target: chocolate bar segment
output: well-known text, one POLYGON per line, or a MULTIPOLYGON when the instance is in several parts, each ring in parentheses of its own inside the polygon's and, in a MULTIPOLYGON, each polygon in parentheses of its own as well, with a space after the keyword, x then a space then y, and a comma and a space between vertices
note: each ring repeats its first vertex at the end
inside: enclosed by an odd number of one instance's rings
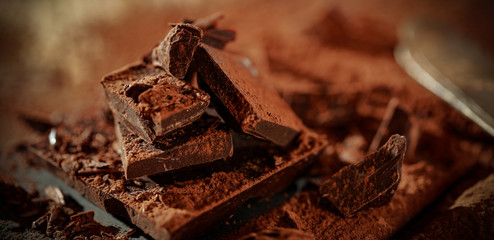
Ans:
POLYGON ((376 201, 382 200, 382 202, 391 200, 392 192, 396 189, 401 179, 401 168, 406 150, 406 141, 405 137, 397 135, 393 135, 384 146, 383 146, 376 152, 368 156, 361 162, 355 165, 350 165, 342 169, 327 180, 322 183, 319 191, 323 197, 328 199, 344 216, 351 216, 357 211, 371 204, 382 204, 376 201))
POLYGON ((122 150, 121 156, 126 178, 129 179, 168 171, 208 162, 223 158, 231 157, 233 153, 232 137, 227 127, 221 123, 219 119, 209 118, 201 118, 201 119, 165 137, 158 138, 154 143, 147 143, 131 132, 120 122, 116 120, 116 131, 122 150))
POLYGON ((178 23, 169 32, 165 38, 157 47, 153 49, 151 57, 154 65, 162 67, 169 74, 179 79, 184 79, 197 47, 202 38, 202 30, 198 27, 192 24, 178 23))
POLYGON ((191 123, 199 118, 209 104, 209 96, 201 90, 194 88, 186 82, 179 80, 168 75, 158 68, 143 63, 132 66, 124 70, 108 76, 102 81, 108 101, 109 106, 115 115, 124 122, 131 131, 136 133, 142 138, 149 142, 155 141, 156 137, 163 136, 175 130, 191 123))
POLYGON ((115 138, 113 123, 99 117, 92 117, 69 125, 63 124, 55 129, 58 141, 54 146, 45 139, 27 147, 27 156, 32 158, 33 163, 47 168, 98 206, 108 212, 127 219, 154 238, 161 239, 192 239, 219 222, 223 221, 236 211, 238 207, 250 198, 267 196, 289 185, 312 162, 311 157, 317 154, 326 144, 325 138, 315 135, 311 135, 297 141, 298 144, 283 151, 273 153, 259 147, 240 149, 235 149, 233 157, 225 161, 212 162, 210 167, 201 167, 200 172, 195 174, 169 173, 131 180, 125 180, 120 158, 114 146, 115 138), (81 143, 72 141, 83 131, 90 131, 88 141, 92 146, 97 137, 105 140, 104 145, 97 148, 89 148, 79 147, 81 143), (104 171, 80 172, 95 166, 101 166, 104 171), (275 159, 279 159, 279 164, 275 164, 275 159))
POLYGON ((236 129, 260 138, 269 140, 279 145, 285 146, 293 140, 299 133, 303 127, 301 120, 294 113, 286 102, 279 96, 277 92, 265 86, 261 79, 257 77, 255 73, 249 70, 248 65, 249 60, 244 57, 216 49, 201 43, 197 50, 194 66, 196 66, 205 86, 206 90, 212 95, 215 106, 221 116, 228 124, 236 129))

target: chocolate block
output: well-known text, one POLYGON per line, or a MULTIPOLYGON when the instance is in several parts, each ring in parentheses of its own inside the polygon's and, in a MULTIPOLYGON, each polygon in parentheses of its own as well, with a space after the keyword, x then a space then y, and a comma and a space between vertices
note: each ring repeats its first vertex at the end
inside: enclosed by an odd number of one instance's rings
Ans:
POLYGON ((233 153, 233 149, 232 138, 227 127, 217 119, 211 118, 201 118, 201 119, 165 137, 158 138, 151 144, 145 142, 136 135, 129 131, 125 125, 117 121, 116 126, 117 137, 119 140, 122 150, 121 154, 125 175, 127 179, 169 171, 203 163, 210 162, 217 159, 231 157, 233 153))
POLYGON ((236 129, 260 138, 269 140, 277 144, 284 146, 291 142, 299 133, 303 127, 302 123, 289 106, 276 92, 263 84, 261 79, 248 69, 248 59, 237 55, 219 50, 203 44, 201 44, 197 50, 194 64, 197 68, 207 91, 213 96, 213 100, 216 108, 225 121, 236 129))
POLYGON ((295 145, 284 150, 268 151, 259 147, 239 149, 235 149, 233 157, 227 160, 214 162, 209 166, 204 166, 193 174, 186 174, 182 172, 170 173, 132 180, 125 180, 120 159, 115 146, 114 124, 99 116, 93 116, 69 125, 63 124, 55 128, 57 142, 51 145, 46 138, 28 147, 27 157, 31 158, 32 162, 48 169, 78 191, 95 204, 108 212, 127 219, 151 236, 158 239, 192 239, 219 222, 223 221, 233 214, 240 205, 250 198, 267 196, 286 187, 311 164, 311 157, 317 154, 326 144, 325 139, 313 134, 301 134, 295 145), (72 141, 85 131, 89 131, 88 138, 84 145, 79 141, 72 141), (83 147, 87 145, 92 146, 95 140, 106 143, 96 148, 83 147))
POLYGON ((393 195, 390 193, 396 189, 401 179, 401 168, 406 150, 406 139, 398 135, 393 135, 384 146, 383 146, 376 152, 368 156, 361 162, 355 165, 350 165, 345 167, 321 184, 320 191, 322 197, 329 199, 334 206, 345 216, 351 216, 357 211, 380 199, 389 201, 393 195))
POLYGON ((169 74, 179 79, 184 79, 197 47, 202 38, 202 30, 197 26, 190 24, 181 23, 175 25, 169 32, 165 38, 152 52, 151 58, 154 65, 162 67, 169 74))
POLYGON ((123 70, 105 77, 102 83, 105 89, 109 105, 114 114, 125 123, 128 128, 142 138, 149 142, 153 141, 159 136, 163 136, 175 130, 191 123, 199 118, 205 110, 209 103, 209 96, 201 90, 194 88, 185 82, 166 75, 163 70, 150 65, 142 63, 128 67, 123 70))

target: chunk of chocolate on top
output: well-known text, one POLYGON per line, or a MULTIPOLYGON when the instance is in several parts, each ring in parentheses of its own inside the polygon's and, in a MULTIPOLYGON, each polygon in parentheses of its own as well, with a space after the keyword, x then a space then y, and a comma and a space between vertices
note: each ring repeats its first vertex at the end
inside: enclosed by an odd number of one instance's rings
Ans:
POLYGON ((124 125, 117 121, 116 126, 117 137, 120 143, 122 150, 121 156, 126 178, 132 178, 164 172, 199 164, 211 162, 215 160, 232 156, 233 152, 232 136, 225 124, 221 123, 219 119, 204 117, 188 126, 176 131, 168 136, 156 139, 154 143, 150 144, 145 142, 136 135, 129 131, 124 125))
POLYGON ((216 49, 201 43, 197 50, 194 62, 194 67, 196 67, 204 85, 204 89, 211 94, 216 109, 225 121, 232 127, 262 139, 266 139, 283 146, 289 144, 299 133, 303 127, 301 120, 295 114, 287 103, 279 96, 277 92, 265 86, 261 79, 257 77, 257 73, 251 71, 248 67, 249 60, 244 57, 216 49))
POLYGON ((198 45, 202 38, 202 29, 192 24, 180 23, 174 26, 169 32, 165 38, 157 47, 153 49, 151 56, 152 62, 154 65, 162 67, 169 74, 179 79, 184 79, 188 70, 189 66, 193 59, 194 54, 198 45))
POLYGON ((149 142, 154 141, 157 137, 166 135, 177 129, 189 124, 198 119, 209 105, 210 96, 201 90, 194 88, 186 82, 172 77, 155 67, 143 64, 139 64, 105 77, 102 83, 105 89, 109 105, 114 114, 129 128, 138 135, 149 142))
POLYGON ((385 144, 358 164, 345 167, 321 184, 319 191, 322 197, 326 198, 345 216, 351 216, 357 211, 372 205, 380 205, 391 199, 401 179, 401 168, 406 150, 406 141, 405 137, 398 135, 392 135, 385 144))

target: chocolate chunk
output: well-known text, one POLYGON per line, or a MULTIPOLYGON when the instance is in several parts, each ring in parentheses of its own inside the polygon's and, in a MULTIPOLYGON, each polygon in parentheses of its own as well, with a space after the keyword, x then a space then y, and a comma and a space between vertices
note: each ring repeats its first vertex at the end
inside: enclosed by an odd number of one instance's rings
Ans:
POLYGON ((211 161, 232 156, 233 152, 232 138, 227 127, 217 119, 211 118, 202 118, 188 126, 178 130, 168 136, 156 139, 154 143, 150 144, 145 142, 136 135, 130 132, 124 125, 119 122, 116 125, 117 137, 122 148, 122 160, 126 178, 132 178, 164 172, 203 163, 211 162, 211 161))
POLYGON ((169 76, 159 69, 152 66, 141 63, 141 64, 131 66, 123 70, 105 77, 102 83, 105 89, 109 105, 114 114, 126 124, 128 128, 147 141, 151 142, 159 136, 163 136, 179 128, 191 123, 200 117, 205 110, 209 103, 209 96, 201 90, 194 88, 185 82, 169 76))
POLYGON ((184 79, 188 70, 189 66, 192 61, 194 54, 199 43, 202 38, 202 30, 197 26, 190 24, 176 24, 169 32, 165 38, 152 52, 151 58, 154 65, 162 67, 169 74, 179 79, 184 79))
POLYGON ((376 152, 368 156, 358 164, 345 167, 321 184, 319 191, 322 197, 326 198, 345 216, 351 216, 357 211, 362 209, 370 204, 374 204, 379 200, 390 200, 391 193, 395 190, 401 179, 401 168, 406 150, 406 140, 403 136, 393 135, 384 146, 383 146, 376 152))
POLYGON ((315 237, 312 233, 306 232, 300 230, 287 228, 272 228, 274 229, 270 229, 255 233, 248 234, 248 235, 241 238, 239 239, 244 240, 311 240, 315 239, 315 237))
POLYGON ((213 97, 214 104, 219 113, 226 122, 235 129, 252 135, 262 139, 266 139, 283 146, 289 144, 299 133, 303 127, 302 122, 295 114, 286 102, 273 90, 264 85, 261 79, 254 75, 249 69, 246 63, 249 62, 247 58, 219 50, 202 44, 198 47, 194 64, 197 67, 206 89, 213 97))
POLYGON ((70 171, 66 171, 58 165, 71 159, 80 163, 83 170, 89 162, 85 160, 91 156, 100 156, 100 160, 108 163, 109 168, 118 172, 122 167, 119 155, 112 150, 114 135, 114 124, 100 116, 82 120, 75 124, 59 126, 70 130, 84 129, 91 125, 93 130, 109 139, 104 147, 93 151, 82 152, 73 147, 71 140, 78 131, 60 135, 61 141, 66 142, 70 152, 61 152, 52 149, 46 139, 28 147, 28 154, 34 164, 44 167, 58 176, 98 206, 111 213, 129 220, 152 237, 160 239, 191 239, 218 223, 224 221, 240 207, 248 199, 268 196, 287 186, 311 164, 313 157, 327 144, 324 138, 313 134, 302 134, 293 145, 282 151, 268 151, 258 147, 241 149, 235 149, 233 157, 227 160, 213 162, 210 167, 201 167, 198 174, 183 174, 183 172, 172 172, 139 179, 141 183, 135 184, 131 181, 125 180, 123 174, 116 173, 112 174, 97 173, 92 175, 80 175, 70 171), (283 159, 282 165, 274 166, 274 157, 283 159))
POLYGON ((236 34, 235 30, 223 29, 217 29, 217 23, 225 16, 221 12, 217 12, 205 17, 195 20, 196 21, 186 19, 183 23, 190 23, 202 29, 204 33, 204 35, 201 41, 203 43, 216 48, 223 49, 226 45, 228 43, 235 40, 236 34))

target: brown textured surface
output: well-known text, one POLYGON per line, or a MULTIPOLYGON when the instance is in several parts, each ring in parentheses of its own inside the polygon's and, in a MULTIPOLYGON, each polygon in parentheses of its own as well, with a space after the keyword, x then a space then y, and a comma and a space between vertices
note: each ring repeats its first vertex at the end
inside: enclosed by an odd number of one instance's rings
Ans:
POLYGON ((248 64, 250 60, 248 58, 215 49, 206 45, 199 45, 197 52, 197 56, 194 63, 207 88, 215 97, 216 100, 215 105, 219 112, 228 123, 244 132, 260 138, 269 140, 280 145, 287 145, 297 136, 303 127, 301 121, 293 112, 289 106, 280 96, 257 76, 258 73, 250 71, 248 64))
POLYGON ((365 158, 357 164, 348 166, 343 168, 321 184, 319 191, 322 197, 328 199, 346 218, 369 205, 386 205, 392 197, 401 179, 401 169, 406 150, 406 140, 404 136, 394 135, 384 145, 375 152, 365 158))
POLYGON ((101 113, 78 120, 76 124, 68 124, 57 127, 57 144, 51 145, 44 139, 29 148, 36 163, 48 165, 51 170, 95 204, 109 212, 128 219, 137 226, 153 237, 167 239, 171 237, 175 239, 189 239, 205 230, 217 221, 223 220, 235 211, 242 203, 251 198, 272 194, 287 185, 309 165, 311 157, 317 154, 326 141, 313 133, 304 133, 292 148, 279 152, 274 152, 258 148, 236 149, 233 157, 225 161, 214 163, 203 171, 186 174, 178 172, 148 178, 133 180, 125 180, 121 163, 117 151, 113 123, 101 113), (88 132, 83 140, 77 138, 82 132, 88 132))
POLYGON ((129 179, 178 169, 198 164, 210 162, 218 159, 231 157, 233 153, 233 149, 232 138, 228 128, 217 119, 211 118, 202 118, 187 126, 176 131, 168 136, 159 138, 152 143, 147 143, 131 132, 124 125, 117 121, 116 126, 117 137, 123 150, 121 155, 126 178, 129 179))
POLYGON ((178 23, 170 30, 165 38, 152 52, 151 58, 154 65, 162 67, 169 74, 179 79, 184 79, 188 70, 189 66, 192 61, 195 51, 202 38, 203 33, 201 29, 191 24, 186 24, 178 23))
MULTIPOLYGON (((90 211, 86 212, 82 212, 82 207, 77 204, 73 199, 68 198, 62 202, 56 201, 48 193, 46 197, 41 195, 34 188, 29 194, 17 184, 14 179, 4 173, 0 173, 0 210, 3 212, 0 215, 0 238, 5 239, 75 239, 79 238, 114 239, 127 239, 128 235, 119 233, 117 228, 110 226, 103 226, 94 220, 94 212, 90 211)), ((47 193, 47 189, 54 186, 45 187, 45 193, 47 193)))
POLYGON ((155 141, 156 137, 163 136, 198 119, 205 110, 209 103, 209 96, 201 90, 193 88, 192 86, 185 82, 169 76, 162 72, 164 71, 143 62, 138 64, 132 65, 105 77, 102 83, 105 89, 109 105, 112 110, 130 129, 141 137, 149 142, 155 141))
MULTIPOLYGON (((410 219, 423 209, 425 205, 461 176, 448 170, 447 166, 458 170, 457 163, 464 161, 481 161, 493 165, 492 138, 481 137, 482 130, 416 84, 395 63, 388 51, 374 51, 330 44, 298 40, 305 37, 310 26, 324 18, 337 5, 343 18, 354 22, 364 18, 373 18, 381 26, 388 26, 391 33, 407 18, 419 15, 435 16, 461 28, 465 32, 482 42, 492 53, 493 45, 492 2, 484 0, 462 1, 410 1, 354 0, 342 2, 334 1, 269 1, 247 1, 190 3, 162 2, 150 5, 134 2, 97 3, 57 1, 53 2, 32 1, 28 4, 11 1, 1 2, 2 30, 7 32, 0 37, 2 51, 0 68, 3 76, 0 89, 2 154, 21 136, 32 139, 32 134, 21 127, 14 117, 19 109, 30 111, 41 110, 48 114, 56 111, 77 112, 77 105, 90 105, 105 97, 97 83, 103 75, 139 57, 158 43, 169 28, 168 22, 175 22, 185 16, 203 16, 205 12, 224 11, 225 19, 219 24, 237 29, 238 38, 226 48, 247 56, 254 62, 266 80, 273 84, 304 119, 304 123, 330 135, 333 144, 328 147, 311 172, 314 176, 328 177, 343 166, 333 150, 349 135, 363 135, 367 146, 375 133, 389 98, 396 96, 402 104, 410 108, 410 113, 417 118, 422 126, 416 161, 422 165, 411 163, 403 165, 404 176, 401 185, 409 178, 409 187, 424 186, 422 193, 403 196, 403 189, 397 192, 401 201, 392 201, 391 205, 375 215, 399 224, 372 224, 377 218, 347 221, 351 225, 356 222, 363 222, 363 231, 376 238, 387 238, 390 234, 403 226, 404 219, 410 219), (440 171, 421 171, 425 166, 432 166, 440 171), (385 212, 396 212, 397 217, 385 212), (413 172, 411 166, 417 166, 413 172)), ((302 228, 309 218, 323 219, 324 212, 310 206, 307 211, 314 211, 312 216, 302 214, 305 210, 291 211, 302 228)), ((324 236, 331 237, 331 230, 343 225, 340 218, 333 227, 317 223, 307 224, 310 229, 329 232, 324 236)), ((305 189, 300 198, 290 200, 293 209, 302 208, 310 189, 305 189)), ((349 34, 374 37, 373 26, 359 29, 364 32, 349 34)), ((277 218, 268 221, 263 217, 264 225, 273 225, 277 218)), ((343 228, 335 233, 337 237, 345 234, 343 228)))

